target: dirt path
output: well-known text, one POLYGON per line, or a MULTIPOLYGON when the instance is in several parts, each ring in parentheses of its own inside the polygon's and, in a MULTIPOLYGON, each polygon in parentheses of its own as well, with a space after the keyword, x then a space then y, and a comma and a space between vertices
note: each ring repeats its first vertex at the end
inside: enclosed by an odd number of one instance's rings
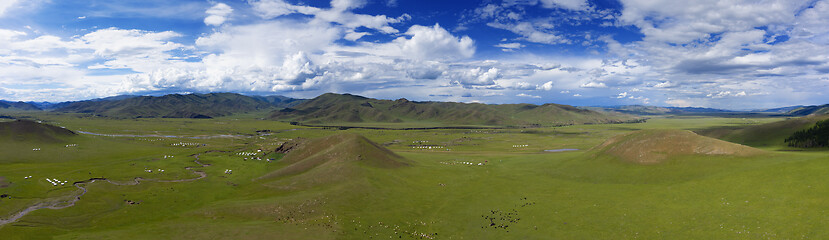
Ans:
POLYGON ((71 207, 85 195, 88 191, 84 186, 97 181, 104 181, 117 186, 126 186, 139 185, 142 181, 151 182, 189 182, 198 180, 207 177, 206 173, 202 171, 194 170, 194 168, 203 168, 211 165, 199 162, 199 154, 191 155, 196 159, 193 161, 201 166, 195 167, 185 167, 185 169, 191 171, 199 176, 195 178, 172 180, 166 180, 146 179, 139 177, 134 178, 133 181, 121 182, 112 181, 106 178, 92 178, 87 180, 74 182, 73 185, 82 191, 80 193, 70 197, 65 197, 35 204, 4 219, 0 219, 0 226, 14 222, 33 211, 41 209, 61 209, 71 207), (66 198, 71 198, 67 200, 66 198))

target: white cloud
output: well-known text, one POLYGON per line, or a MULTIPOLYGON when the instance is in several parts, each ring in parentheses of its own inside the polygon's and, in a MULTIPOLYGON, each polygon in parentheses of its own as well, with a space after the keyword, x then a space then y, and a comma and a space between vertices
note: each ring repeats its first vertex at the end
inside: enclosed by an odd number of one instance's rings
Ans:
POLYGON ((540 23, 523 22, 513 23, 507 23, 494 22, 486 24, 491 27, 510 31, 521 36, 521 40, 538 43, 549 44, 569 43, 570 40, 556 34, 551 25, 540 23))
POLYGON ((585 88, 607 88, 607 86, 605 83, 601 82, 590 82, 580 85, 580 87, 585 88))
POLYGON ((744 91, 737 92, 725 91, 721 91, 714 93, 710 93, 706 95, 706 97, 715 98, 734 97, 742 97, 747 96, 746 92, 744 91))
POLYGON ((557 7, 572 10, 586 10, 588 4, 586 0, 540 0, 542 7, 549 8, 555 8, 557 7))
POLYGON ((495 80, 500 79, 502 76, 498 68, 490 68, 486 70, 479 67, 477 68, 457 71, 450 74, 451 79, 453 83, 466 86, 467 85, 475 86, 484 85, 495 85, 495 80))
POLYGON ((552 90, 553 86, 553 82, 551 81, 547 81, 536 89, 543 90, 547 91, 552 90))
POLYGON ((391 7, 397 7, 398 5, 398 0, 388 0, 386 4, 386 6, 391 7))
POLYGON ((665 82, 658 83, 653 86, 653 87, 658 88, 672 88, 680 86, 677 83, 669 81, 665 81, 665 82))
POLYGON ((509 52, 511 52, 521 48, 526 47, 526 46, 520 43, 501 43, 493 46, 497 47, 502 48, 502 51, 509 52))
POLYGON ((348 10, 353 9, 360 8, 366 5, 367 4, 366 0, 332 0, 331 5, 333 9, 344 10, 348 10))
POLYGON ((0 2, 0 17, 3 17, 6 12, 11 8, 16 5, 19 1, 20 0, 3 0, 1 1, 0 2))
POLYGON ((460 59, 472 57, 476 50, 475 44, 473 40, 467 36, 460 37, 456 37, 441 27, 437 24, 431 27, 416 25, 412 26, 404 34, 412 37, 408 38, 401 37, 394 40, 394 43, 399 44, 402 52, 403 56, 410 56, 419 59, 460 59))
POLYGON ((618 96, 617 96, 614 98, 620 99, 628 97, 628 93, 626 92, 621 92, 623 93, 619 93, 618 96))
POLYGON ((360 27, 364 27, 377 30, 381 32, 389 34, 398 32, 399 31, 388 24, 399 23, 411 19, 407 13, 396 18, 391 18, 384 15, 376 15, 356 14, 348 10, 361 7, 366 4, 366 0, 332 0, 331 3, 332 8, 326 9, 300 5, 294 5, 281 0, 251 0, 250 4, 255 12, 261 17, 267 19, 272 19, 286 15, 296 13, 313 16, 313 21, 337 23, 354 30, 360 27))
POLYGON ((229 5, 222 3, 217 3, 206 11, 207 17, 203 20, 206 25, 218 26, 223 24, 228 19, 227 17, 234 11, 229 5))
POLYGON ((697 39, 703 38, 713 33, 750 30, 758 27, 773 24, 785 24, 794 20, 794 12, 806 5, 809 1, 772 1, 760 2, 748 0, 714 0, 692 1, 652 0, 622 0, 624 7, 620 20, 625 23, 635 25, 640 28, 645 35, 647 41, 661 41, 673 43, 688 43, 697 39))
POLYGON ((259 16, 266 19, 270 19, 294 13, 300 13, 308 15, 311 15, 320 11, 322 9, 311 7, 294 5, 288 3, 283 0, 251 0, 249 2, 253 8, 254 12, 259 16))
POLYGON ((539 96, 526 94, 524 93, 520 93, 515 96, 522 97, 537 98, 542 98, 539 96))

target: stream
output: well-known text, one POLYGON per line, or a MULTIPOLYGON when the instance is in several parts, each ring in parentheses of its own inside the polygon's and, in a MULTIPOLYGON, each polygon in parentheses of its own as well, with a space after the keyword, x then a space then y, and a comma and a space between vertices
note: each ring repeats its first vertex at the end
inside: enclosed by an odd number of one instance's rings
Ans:
MULTIPOLYGON (((195 181, 207 177, 206 173, 202 171, 193 170, 194 167, 185 167, 185 169, 191 171, 199 176, 195 178, 171 180, 164 180, 146 179, 139 177, 134 178, 133 181, 123 182, 118 182, 110 180, 106 178, 91 178, 87 180, 74 182, 73 185, 82 191, 78 194, 74 196, 69 200, 62 200, 42 202, 33 205, 21 211, 16 213, 5 219, 0 219, 0 226, 10 223, 16 222, 19 219, 35 210, 44 209, 61 209, 71 207, 85 195, 88 191, 84 186, 97 181, 104 181, 117 186, 137 185, 141 183, 141 181, 154 182, 186 182, 195 181)), ((200 165, 198 168, 210 166, 210 164, 204 164, 199 161, 199 154, 196 153, 194 162, 200 165)))

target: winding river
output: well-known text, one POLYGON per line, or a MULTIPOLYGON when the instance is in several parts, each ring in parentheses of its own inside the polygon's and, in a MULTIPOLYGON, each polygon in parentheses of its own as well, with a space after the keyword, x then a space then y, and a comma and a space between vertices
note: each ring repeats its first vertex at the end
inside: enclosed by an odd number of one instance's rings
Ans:
MULTIPOLYGON (((122 186, 131 185, 139 185, 142 181, 151 182, 186 182, 195 181, 207 177, 206 173, 202 171, 194 170, 193 167, 186 167, 184 168, 191 171, 199 176, 195 178, 171 180, 166 180, 146 179, 139 177, 134 178, 132 181, 124 182, 118 182, 110 180, 106 178, 92 178, 82 181, 77 181, 72 184, 82 191, 78 194, 73 196, 68 200, 55 200, 37 203, 21 211, 16 213, 5 219, 0 219, 0 226, 14 222, 33 211, 41 209, 61 209, 71 207, 85 195, 88 191, 85 185, 98 181, 104 181, 114 185, 122 186)), ((210 166, 210 164, 204 164, 199 161, 199 154, 196 153, 194 162, 200 165, 198 168, 210 166)))

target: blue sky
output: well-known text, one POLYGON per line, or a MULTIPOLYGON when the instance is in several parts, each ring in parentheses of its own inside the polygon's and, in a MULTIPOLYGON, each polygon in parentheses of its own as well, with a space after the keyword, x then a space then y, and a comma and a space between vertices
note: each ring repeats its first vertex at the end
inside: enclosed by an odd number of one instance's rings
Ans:
POLYGON ((200 92, 230 92, 310 98, 326 92, 351 93, 375 98, 494 103, 556 103, 587 106, 633 104, 751 109, 829 103, 829 0, 780 1, 728 0, 675 1, 671 0, 495 0, 472 1, 402 0, 249 0, 245 1, 161 0, 112 1, 0 0, 0 100, 53 101, 79 100, 125 94, 154 94, 200 92))

